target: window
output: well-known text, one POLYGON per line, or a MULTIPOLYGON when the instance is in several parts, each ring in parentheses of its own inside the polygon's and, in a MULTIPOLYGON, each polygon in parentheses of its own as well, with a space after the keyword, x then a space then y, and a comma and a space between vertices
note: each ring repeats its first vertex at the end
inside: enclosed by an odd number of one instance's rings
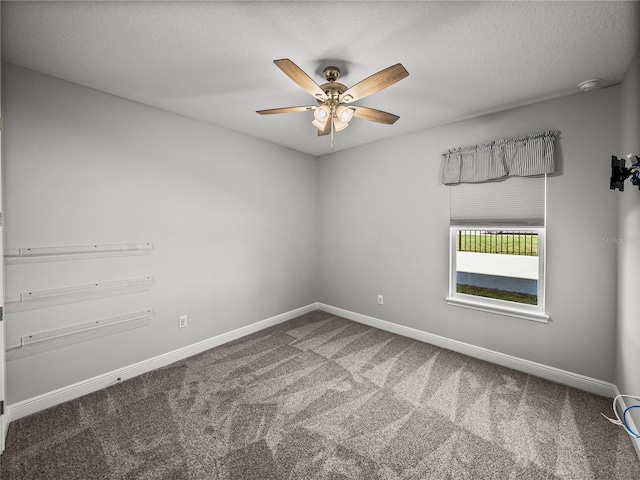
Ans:
POLYGON ((448 303, 540 321, 547 321, 548 317, 544 312, 544 272, 545 228, 525 228, 498 226, 493 228, 489 226, 452 226, 450 230, 451 250, 451 270, 448 303))
POLYGON ((549 317, 545 312, 545 201, 546 175, 534 177, 512 177, 502 181, 451 186, 450 257, 449 293, 446 300, 449 304, 538 321, 547 322, 549 317))

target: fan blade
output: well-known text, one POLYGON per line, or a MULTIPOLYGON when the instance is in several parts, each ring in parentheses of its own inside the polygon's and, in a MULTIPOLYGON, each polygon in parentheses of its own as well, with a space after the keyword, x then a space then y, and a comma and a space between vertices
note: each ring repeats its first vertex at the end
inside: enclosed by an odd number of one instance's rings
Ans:
POLYGON ((409 75, 406 69, 399 63, 374 74, 353 86, 344 92, 339 98, 339 103, 347 103, 358 100, 375 93, 401 80, 409 75))
POLYGON ((263 115, 274 114, 291 113, 305 111, 310 111, 316 108, 312 106, 298 106, 294 107, 289 107, 270 109, 256 111, 256 113, 263 115))
POLYGON ((331 119, 327 118, 324 125, 322 129, 318 127, 318 136, 322 136, 327 135, 331 132, 331 119))
POLYGON ((395 123, 400 117, 394 114, 371 108, 352 105, 348 107, 354 109, 354 112, 353 116, 362 119, 379 123, 388 124, 390 125, 395 123))
POLYGON ((280 59, 273 62, 288 76, 301 87, 316 98, 322 101, 326 100, 326 95, 319 85, 301 69, 289 59, 280 59))

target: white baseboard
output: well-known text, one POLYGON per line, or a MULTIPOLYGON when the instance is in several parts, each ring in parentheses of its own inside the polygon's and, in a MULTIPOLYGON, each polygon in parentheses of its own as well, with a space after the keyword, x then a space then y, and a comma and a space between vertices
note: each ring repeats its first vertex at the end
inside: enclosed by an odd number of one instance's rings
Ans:
POLYGON ((426 332, 346 310, 321 303, 319 303, 318 308, 329 313, 377 328, 438 346, 496 364, 549 380, 558 383, 569 386, 595 394, 611 398, 615 397, 616 385, 575 373, 523 359, 491 350, 426 332))
POLYGON ((114 384, 119 381, 137 376, 165 366, 250 334, 308 313, 318 308, 317 302, 231 331, 164 354, 98 376, 28 399, 8 405, 5 412, 7 429, 10 422, 45 409, 96 391, 114 384))

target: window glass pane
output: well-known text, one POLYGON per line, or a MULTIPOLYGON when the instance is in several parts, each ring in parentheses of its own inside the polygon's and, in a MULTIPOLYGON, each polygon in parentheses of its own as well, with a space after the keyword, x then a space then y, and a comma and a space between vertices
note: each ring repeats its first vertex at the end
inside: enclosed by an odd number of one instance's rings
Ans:
POLYGON ((456 293, 471 295, 531 305, 538 305, 539 258, 538 251, 538 231, 525 231, 458 229, 456 233, 456 254, 455 262, 456 268, 455 289, 456 293))

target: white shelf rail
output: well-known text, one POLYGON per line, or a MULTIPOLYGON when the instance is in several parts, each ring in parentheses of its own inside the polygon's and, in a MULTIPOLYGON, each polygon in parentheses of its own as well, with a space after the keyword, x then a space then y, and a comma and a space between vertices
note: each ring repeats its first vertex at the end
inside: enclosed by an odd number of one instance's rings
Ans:
POLYGON ((81 295, 88 295, 131 288, 131 287, 148 286, 155 284, 155 279, 153 276, 142 277, 90 284, 37 291, 25 292, 20 294, 19 303, 38 301, 54 300, 81 295))
POLYGON ((21 337, 21 347, 27 345, 63 337, 88 331, 119 324, 141 320, 152 320, 154 316, 154 309, 149 310, 98 320, 75 325, 27 335, 21 337))
POLYGON ((9 252, 5 252, 5 257, 8 260, 23 259, 31 259, 53 257, 61 258, 102 254, 124 254, 137 252, 144 253, 152 251, 154 247, 152 242, 144 242, 142 243, 100 244, 68 246, 36 247, 30 247, 18 248, 17 251, 9 252))

